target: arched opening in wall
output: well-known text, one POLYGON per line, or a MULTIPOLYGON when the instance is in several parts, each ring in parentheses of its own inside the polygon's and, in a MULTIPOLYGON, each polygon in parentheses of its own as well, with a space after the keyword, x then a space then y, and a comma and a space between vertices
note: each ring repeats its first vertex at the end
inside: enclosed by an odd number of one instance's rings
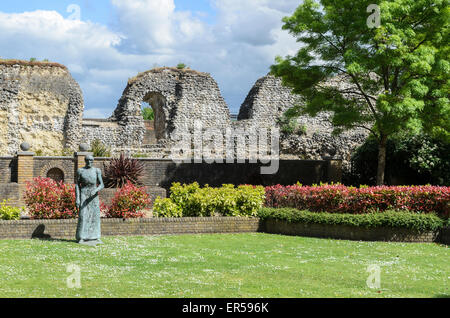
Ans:
POLYGON ((52 168, 47 172, 46 177, 52 179, 57 182, 64 182, 64 173, 61 169, 57 168, 52 168))
POLYGON ((166 98, 162 94, 155 92, 151 92, 146 95, 143 100, 141 104, 143 116, 146 124, 146 133, 144 137, 144 144, 155 144, 156 142, 167 138, 167 133, 166 129, 167 125, 166 120, 166 116, 164 111, 166 104, 166 98))

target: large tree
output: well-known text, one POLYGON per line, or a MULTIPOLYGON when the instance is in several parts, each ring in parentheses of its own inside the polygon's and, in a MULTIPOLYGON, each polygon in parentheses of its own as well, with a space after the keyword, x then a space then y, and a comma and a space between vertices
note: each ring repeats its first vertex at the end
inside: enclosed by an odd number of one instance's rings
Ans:
POLYGON ((449 51, 449 23, 450 19, 449 0, 319 0, 304 0, 292 16, 283 18, 284 28, 296 37, 301 46, 295 56, 277 57, 276 62, 271 68, 273 74, 282 78, 283 84, 292 88, 294 93, 302 96, 303 103, 289 110, 286 115, 293 117, 305 114, 313 116, 327 110, 336 133, 357 127, 363 127, 376 137, 378 142, 378 159, 377 184, 383 184, 386 159, 386 143, 389 136, 400 131, 415 131, 424 130, 450 140, 449 76, 450 72, 449 51))

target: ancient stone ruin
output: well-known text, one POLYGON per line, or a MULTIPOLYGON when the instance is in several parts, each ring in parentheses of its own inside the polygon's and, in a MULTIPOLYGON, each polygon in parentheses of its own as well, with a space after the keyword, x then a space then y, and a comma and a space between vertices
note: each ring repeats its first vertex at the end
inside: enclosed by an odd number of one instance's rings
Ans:
POLYGON ((64 148, 76 148, 80 141, 81 136, 82 118, 84 107, 82 93, 78 84, 72 77, 66 67, 53 63, 49 63, 13 61, 0 61, 0 154, 5 155, 12 155, 19 149, 19 145, 24 141, 29 141, 34 149, 42 149, 52 153, 60 151, 64 148))
MULTIPOLYGON (((237 121, 231 121, 230 112, 215 81, 209 74, 188 69, 166 68, 157 68, 140 74, 129 80, 115 110, 109 119, 83 119, 83 101, 81 89, 64 66, 52 63, 33 63, 18 61, 2 61, 0 65, 0 150, 3 155, 12 155, 17 151, 19 144, 25 141, 30 143, 33 151, 42 150, 47 154, 56 154, 66 148, 77 150, 78 145, 82 142, 90 144, 96 139, 110 147, 113 153, 124 151, 130 154, 143 154, 153 158, 169 158, 172 145, 179 141, 179 137, 193 131, 195 122, 200 122, 203 130, 214 128, 222 132, 228 129, 242 129, 257 132, 264 128, 280 127, 279 120, 285 111, 296 103, 302 103, 300 98, 291 94, 290 89, 282 86, 280 79, 268 75, 258 80, 241 106, 237 121), (144 121, 141 112, 141 102, 147 102, 153 108, 155 116, 154 122, 144 121)), ((321 159, 333 157, 347 162, 353 149, 362 143, 367 136, 366 131, 356 130, 347 132, 337 137, 332 135, 332 126, 327 120, 328 114, 322 114, 318 117, 312 118, 306 116, 299 118, 298 124, 303 127, 301 133, 281 134, 281 158, 294 159, 321 159)))

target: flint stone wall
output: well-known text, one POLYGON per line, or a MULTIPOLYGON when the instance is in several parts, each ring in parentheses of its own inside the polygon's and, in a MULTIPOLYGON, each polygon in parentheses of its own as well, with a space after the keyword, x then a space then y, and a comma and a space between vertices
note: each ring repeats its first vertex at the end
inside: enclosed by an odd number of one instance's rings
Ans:
MULTIPOLYGON (((174 147, 182 146, 184 150, 193 148, 194 121, 200 122, 203 134, 212 136, 211 129, 224 137, 227 130, 233 132, 233 157, 249 159, 251 149, 257 147, 255 141, 267 128, 270 139, 270 129, 281 128, 278 121, 287 109, 301 102, 301 98, 292 94, 289 88, 282 86, 281 79, 268 75, 257 81, 242 105, 237 121, 231 122, 229 110, 214 79, 208 74, 188 69, 158 68, 140 74, 129 81, 112 116, 108 119, 82 119, 83 101, 81 90, 65 67, 49 63, 27 63, 5 64, 0 64, 0 120, 7 124, 0 125, 0 151, 2 155, 14 155, 23 141, 30 142, 33 151, 44 150, 44 155, 54 155, 64 148, 75 150, 81 142, 91 144, 96 138, 109 147, 114 154, 123 151, 129 154, 144 154, 150 158, 170 158, 174 147), (156 113, 154 123, 146 123, 141 116, 141 102, 148 102, 156 113), (238 151, 236 145, 244 139, 245 145, 244 153, 238 151)), ((332 135, 333 126, 327 121, 329 114, 324 113, 314 118, 303 116, 298 119, 298 125, 305 128, 301 133, 281 134, 280 149, 282 159, 320 160, 330 158, 343 159, 344 167, 348 165, 352 151, 364 141, 368 134, 364 129, 356 129, 337 136, 332 135)), ((204 141, 203 147, 214 145, 213 158, 226 157, 224 141, 217 140, 204 141)), ((350 85, 344 79, 338 78, 329 82, 344 87, 350 85)))
POLYGON ((18 62, 14 64, 0 61, 0 123, 0 154, 5 155, 14 155, 22 142, 28 141, 35 150, 41 150, 48 154, 60 152, 65 148, 76 149, 80 143, 81 133, 81 120, 84 107, 81 89, 65 67, 49 63, 30 63, 18 62))
MULTIPOLYGON (((291 134, 281 133, 281 141, 280 145, 281 157, 286 159, 293 158, 298 158, 306 160, 320 160, 330 158, 338 158, 343 160, 344 165, 348 165, 352 152, 360 145, 364 142, 368 135, 367 130, 361 128, 348 131, 338 136, 332 135, 333 127, 329 120, 330 113, 321 113, 316 117, 302 116, 297 119, 298 127, 303 127, 304 131, 291 134)), ((257 81, 244 102, 239 113, 238 119, 247 121, 244 125, 248 130, 251 127, 276 127, 281 128, 278 121, 282 116, 285 111, 297 104, 302 104, 302 99, 292 94, 290 88, 282 86, 281 79, 275 77, 271 75, 267 75, 257 81)), ((332 85, 338 85, 346 88, 349 84, 343 79, 339 78, 334 80, 330 81, 332 85)), ((239 122, 233 123, 237 126, 240 125, 239 122)))

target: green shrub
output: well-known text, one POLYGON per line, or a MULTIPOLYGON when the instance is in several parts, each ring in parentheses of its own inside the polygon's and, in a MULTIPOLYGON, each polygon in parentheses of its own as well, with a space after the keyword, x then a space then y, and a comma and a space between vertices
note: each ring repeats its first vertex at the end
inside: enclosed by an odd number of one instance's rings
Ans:
POLYGON ((187 68, 187 65, 183 63, 179 63, 178 65, 177 63, 177 68, 179 69, 183 69, 187 68))
POLYGON ((284 134, 296 134, 300 136, 306 134, 306 126, 304 125, 300 125, 297 120, 297 119, 293 118, 289 118, 285 116, 282 116, 278 121, 278 123, 280 127, 281 132, 284 134))
MULTIPOLYGON (((388 139, 386 153, 386 180, 387 184, 412 184, 416 185, 423 184, 443 185, 450 186, 450 143, 421 134, 414 135, 408 134, 399 134, 388 139)), ((378 146, 378 142, 373 138, 369 138, 352 154, 351 163, 351 171, 344 174, 344 182, 349 185, 357 185, 361 184, 376 185, 378 146)))
POLYGON ((132 158, 147 158, 148 156, 147 154, 143 153, 136 153, 132 155, 132 158))
POLYGON ((94 139, 91 144, 91 152, 92 152, 94 157, 111 157, 111 152, 110 148, 105 145, 98 139, 94 139))
POLYGON ((240 185, 237 190, 237 205, 239 209, 239 216, 257 216, 258 211, 260 210, 264 203, 265 199, 265 191, 264 187, 260 186, 255 187, 250 185, 240 185))
POLYGON ((18 220, 20 219, 20 215, 23 210, 22 208, 14 207, 8 205, 9 201, 10 200, 3 200, 0 204, 0 219, 3 220, 18 220))
POLYGON ((198 216, 197 213, 199 211, 190 211, 190 206, 188 209, 188 205, 191 205, 190 201, 193 194, 197 192, 201 188, 197 182, 192 183, 194 184, 186 185, 182 185, 179 183, 173 183, 170 189, 170 197, 177 206, 182 209, 184 216, 198 216))
POLYGON ((171 193, 170 198, 182 211, 184 216, 212 216, 216 215, 233 216, 256 216, 258 211, 263 205, 265 197, 265 192, 263 186, 242 185, 236 188, 234 185, 226 184, 219 188, 214 188, 207 185, 202 189, 197 182, 187 185, 186 184, 174 183, 171 188, 171 193))
POLYGON ((168 217, 166 218, 175 217, 182 217, 182 209, 177 206, 170 198, 165 198, 163 199, 159 197, 154 201, 153 212, 155 217, 168 217))
POLYGON ((319 224, 338 225, 344 225, 371 228, 381 227, 402 228, 413 230, 418 232, 435 231, 443 227, 447 222, 433 214, 419 214, 408 212, 392 210, 380 213, 358 214, 346 214, 304 211, 288 208, 274 209, 276 208, 264 208, 259 211, 258 215, 262 220, 272 219, 284 221, 291 223, 319 224))

